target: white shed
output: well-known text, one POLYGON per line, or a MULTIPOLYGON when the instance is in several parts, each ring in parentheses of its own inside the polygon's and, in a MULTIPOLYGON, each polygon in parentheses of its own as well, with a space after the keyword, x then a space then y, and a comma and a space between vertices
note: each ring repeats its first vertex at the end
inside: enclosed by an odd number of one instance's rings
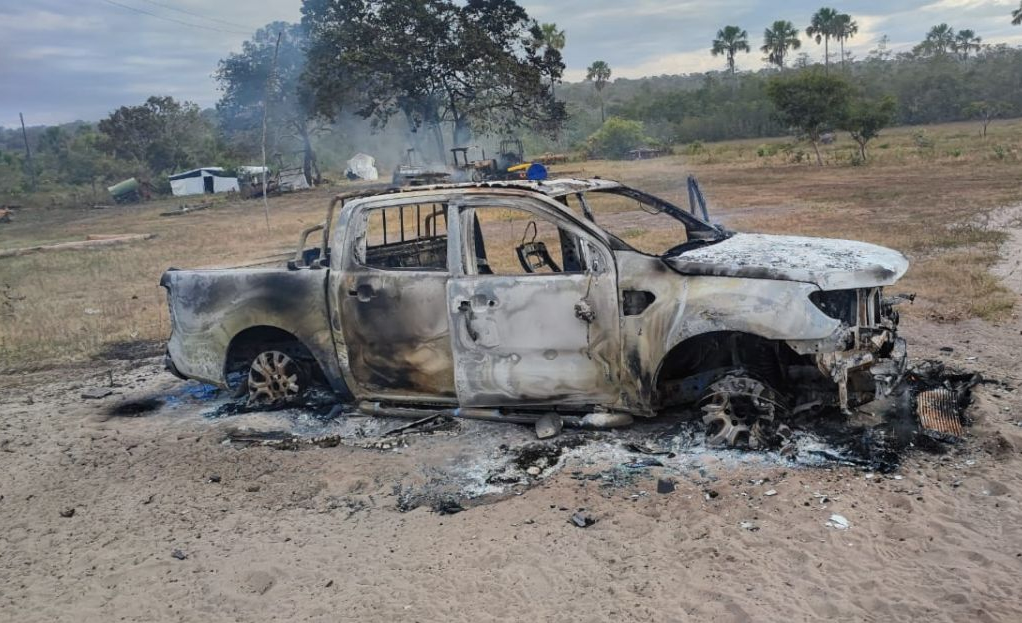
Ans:
POLYGON ((236 177, 223 175, 224 169, 220 167, 205 167, 176 174, 169 177, 173 196, 181 196, 201 194, 208 194, 239 191, 239 185, 236 177))
POLYGON ((356 178, 364 180, 377 180, 379 176, 378 171, 375 165, 375 158, 369 155, 362 153, 358 153, 348 161, 346 174, 350 178, 356 178))

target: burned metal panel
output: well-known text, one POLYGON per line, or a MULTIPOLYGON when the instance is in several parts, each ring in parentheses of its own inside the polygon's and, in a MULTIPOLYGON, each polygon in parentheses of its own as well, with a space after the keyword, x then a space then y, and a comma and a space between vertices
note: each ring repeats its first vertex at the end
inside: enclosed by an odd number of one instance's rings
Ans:
POLYGON ((456 363, 456 381, 460 403, 469 406, 528 405, 553 405, 578 406, 615 403, 620 391, 619 308, 612 256, 604 240, 560 207, 542 197, 470 196, 455 203, 462 211, 458 222, 460 259, 456 270, 460 273, 475 272, 465 258, 475 258, 474 237, 466 235, 473 217, 472 207, 520 209, 547 217, 582 243, 586 272, 508 276, 467 274, 452 279, 449 288, 449 308, 456 363))
POLYGON ((652 293, 655 300, 639 315, 622 317, 622 356, 627 372, 634 380, 634 385, 624 384, 623 405, 641 411, 650 409, 659 367, 670 350, 687 339, 703 334, 724 331, 742 332, 773 340, 805 339, 823 340, 842 330, 841 323, 825 315, 808 298, 817 287, 802 282, 722 277, 681 277, 657 259, 635 252, 618 251, 616 255, 618 264, 619 286, 622 290, 640 289, 652 293))
POLYGON ((542 404, 574 405, 613 404, 618 396, 617 307, 614 301, 615 287, 611 275, 557 274, 514 277, 485 276, 464 277, 451 281, 449 314, 452 319, 458 394, 461 404, 468 406, 492 406, 542 404), (592 316, 578 313, 577 307, 585 300, 591 306, 592 316))
POLYGON ((737 234, 726 240, 665 259, 675 270, 687 275, 733 277, 767 280, 782 280, 812 283, 825 290, 846 289, 892 285, 907 271, 908 261, 901 253, 884 247, 855 241, 760 234, 737 234))
POLYGON ((944 388, 937 388, 920 392, 916 397, 916 411, 924 434, 939 440, 954 442, 960 441, 965 435, 964 425, 962 421, 959 395, 955 390, 944 388))
POLYGON ((367 215, 373 209, 415 204, 423 201, 442 202, 447 198, 434 194, 424 197, 403 196, 360 201, 343 211, 334 233, 332 268, 329 288, 335 344, 352 390, 359 399, 385 399, 403 401, 457 402, 454 384, 454 368, 447 314, 447 271, 401 268, 387 269, 365 266, 367 215))
POLYGON ((274 327, 291 333, 310 350, 334 388, 343 392, 345 386, 337 360, 326 314, 325 271, 272 269, 226 269, 228 270, 167 271, 162 282, 169 287, 172 331, 168 349, 177 368, 183 375, 220 385, 225 385, 225 362, 230 341, 243 330, 260 326, 274 327))

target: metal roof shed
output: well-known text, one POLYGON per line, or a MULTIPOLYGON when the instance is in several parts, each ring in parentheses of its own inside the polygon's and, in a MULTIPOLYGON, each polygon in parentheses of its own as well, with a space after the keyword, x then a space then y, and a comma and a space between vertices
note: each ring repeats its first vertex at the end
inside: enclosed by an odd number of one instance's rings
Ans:
POLYGON ((181 196, 239 191, 239 185, 236 177, 223 175, 224 169, 220 167, 204 167, 172 175, 169 178, 173 196, 181 196))

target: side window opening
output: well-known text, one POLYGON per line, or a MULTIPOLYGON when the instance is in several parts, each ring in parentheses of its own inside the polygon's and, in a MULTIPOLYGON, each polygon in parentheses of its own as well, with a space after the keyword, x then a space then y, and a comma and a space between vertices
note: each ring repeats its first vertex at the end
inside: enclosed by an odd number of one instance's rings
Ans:
POLYGON ((410 269, 447 271, 448 221, 448 208, 447 204, 428 203, 405 205, 370 209, 367 214, 365 266, 384 269, 410 269))
POLYGON ((472 250, 475 257, 469 259, 467 269, 469 273, 511 276, 534 274, 573 273, 585 272, 579 238, 545 217, 522 209, 501 207, 473 208, 472 217, 472 250))

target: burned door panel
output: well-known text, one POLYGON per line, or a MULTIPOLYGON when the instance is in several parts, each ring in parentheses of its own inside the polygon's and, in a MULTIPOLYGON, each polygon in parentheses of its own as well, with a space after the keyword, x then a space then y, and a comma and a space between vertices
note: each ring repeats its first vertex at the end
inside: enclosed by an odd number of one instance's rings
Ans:
POLYGON ((466 406, 542 405, 578 406, 616 403, 619 393, 619 318, 615 278, 609 252, 571 223, 560 221, 532 201, 490 198, 472 202, 473 208, 464 208, 458 221, 462 258, 459 267, 466 275, 455 275, 448 287, 448 306, 455 359, 455 376, 459 402, 466 406), (512 232, 495 233, 485 227, 499 222, 512 232))
POLYGON ((359 398, 455 402, 454 369, 447 315, 447 233, 445 209, 441 204, 405 203, 368 206, 348 220, 348 248, 338 262, 342 268, 331 279, 332 296, 339 315, 338 351, 344 350, 349 372, 359 398))

